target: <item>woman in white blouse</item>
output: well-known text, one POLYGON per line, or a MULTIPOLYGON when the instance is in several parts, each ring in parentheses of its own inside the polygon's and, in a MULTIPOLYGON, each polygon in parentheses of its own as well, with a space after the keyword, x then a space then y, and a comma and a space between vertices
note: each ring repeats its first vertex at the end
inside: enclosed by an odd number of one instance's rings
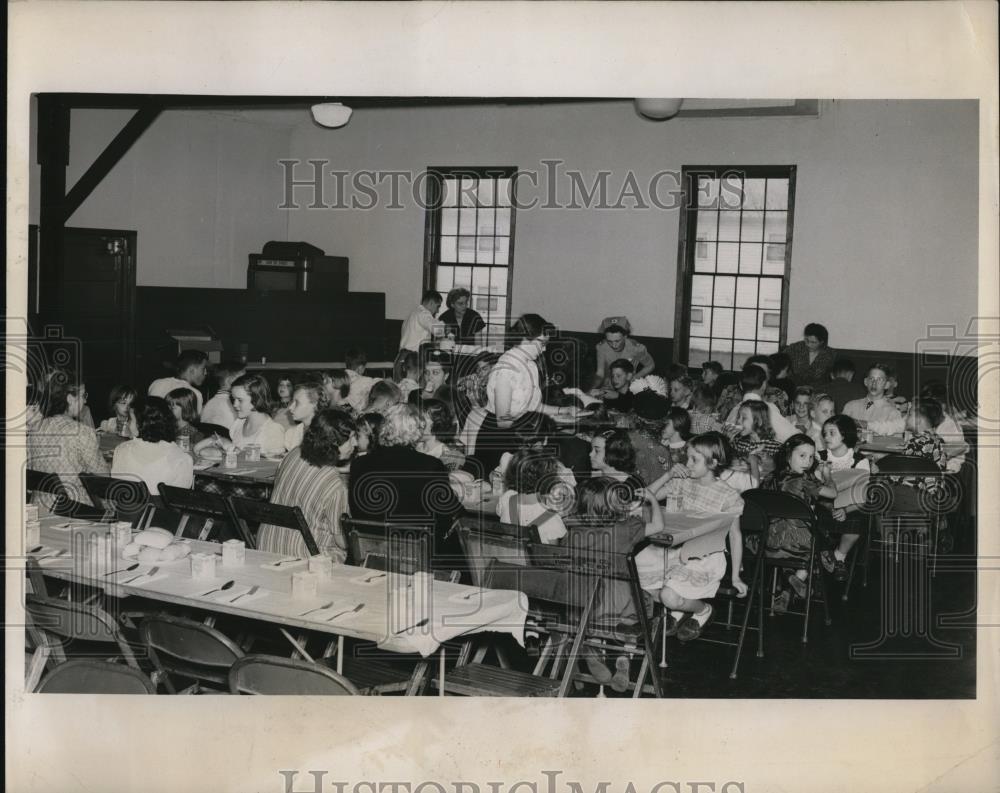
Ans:
POLYGON ((122 479, 138 479, 145 482, 151 494, 158 495, 160 483, 176 487, 189 488, 193 487, 193 461, 191 456, 179 448, 174 442, 177 437, 177 425, 176 420, 166 400, 156 397, 146 397, 138 411, 138 438, 122 443, 115 449, 111 470, 111 477, 122 479))
POLYGON ((511 429, 518 419, 528 413, 539 412, 551 415, 571 413, 573 408, 562 408, 543 404, 538 362, 548 342, 550 325, 538 314, 525 314, 517 320, 511 330, 518 343, 502 355, 490 373, 486 388, 487 398, 487 413, 477 435, 475 455, 488 472, 496 467, 503 452, 517 448, 518 441, 511 429))

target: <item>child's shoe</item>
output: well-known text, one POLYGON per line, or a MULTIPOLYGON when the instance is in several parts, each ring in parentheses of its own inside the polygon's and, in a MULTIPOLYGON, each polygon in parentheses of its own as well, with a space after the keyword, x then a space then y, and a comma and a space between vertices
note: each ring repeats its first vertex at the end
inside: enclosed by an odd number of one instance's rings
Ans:
POLYGON ((778 595, 774 597, 772 604, 772 611, 779 614, 787 612, 791 597, 791 592, 788 590, 782 590, 778 595))
POLYGON ((682 642, 687 642, 698 638, 704 628, 711 620, 714 610, 712 606, 707 605, 707 612, 699 615, 693 614, 684 620, 678 629, 678 639, 682 642))
POLYGON ((628 691, 630 662, 628 657, 623 655, 618 657, 616 661, 616 672, 612 677, 610 683, 612 690, 620 693, 628 691))
POLYGON ((793 589, 797 597, 801 598, 805 598, 808 592, 806 581, 801 580, 796 574, 791 574, 788 578, 789 583, 793 589))
POLYGON ((598 684, 605 685, 611 682, 613 677, 610 670, 604 662, 602 657, 594 648, 584 646, 581 650, 581 654, 590 674, 598 684))

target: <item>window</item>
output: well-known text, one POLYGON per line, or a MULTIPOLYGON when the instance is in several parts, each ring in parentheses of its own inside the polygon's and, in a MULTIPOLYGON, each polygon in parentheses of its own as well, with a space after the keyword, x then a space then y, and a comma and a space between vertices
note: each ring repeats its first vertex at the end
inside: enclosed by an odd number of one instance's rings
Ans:
POLYGON ((785 344, 796 166, 768 167, 711 167, 683 168, 682 175, 684 194, 681 216, 675 339, 677 358, 695 367, 708 360, 717 360, 727 369, 739 369, 749 355, 775 353, 785 344))
POLYGON ((472 293, 471 307, 482 316, 486 324, 486 345, 502 341, 510 320, 509 298, 512 278, 514 227, 514 188, 516 167, 491 167, 487 168, 428 168, 424 278, 425 288, 433 288, 445 295, 453 288, 464 287, 472 293))

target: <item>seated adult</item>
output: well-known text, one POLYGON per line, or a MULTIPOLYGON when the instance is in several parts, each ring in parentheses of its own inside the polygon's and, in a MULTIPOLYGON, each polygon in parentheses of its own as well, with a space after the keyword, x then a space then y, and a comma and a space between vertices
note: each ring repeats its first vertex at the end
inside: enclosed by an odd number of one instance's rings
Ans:
POLYGON ((207 354, 199 350, 184 350, 178 357, 175 364, 176 376, 161 378, 153 381, 148 388, 147 395, 154 397, 165 398, 170 391, 182 387, 191 389, 196 394, 197 410, 200 417, 203 405, 203 399, 200 389, 207 376, 207 354))
POLYGON ((225 361, 214 368, 213 377, 217 385, 217 392, 204 404, 200 419, 203 424, 210 424, 224 428, 228 430, 236 420, 236 416, 232 406, 230 394, 232 383, 246 373, 245 365, 237 361, 225 361))
POLYGON ((828 347, 828 331, 822 324, 810 323, 804 327, 803 339, 785 347, 782 352, 788 355, 791 361, 791 378, 798 385, 806 385, 820 388, 827 382, 828 372, 834 361, 834 351, 828 347))
POLYGON ((631 326, 627 317, 609 317, 602 322, 598 332, 605 338, 596 345, 596 367, 594 389, 600 387, 610 376, 611 363, 624 358, 633 365, 634 377, 640 377, 653 373, 656 364, 645 346, 629 338, 631 326))
POLYGON ((438 321, 444 325, 445 333, 453 335, 455 342, 461 344, 475 344, 477 335, 485 328, 485 323, 480 314, 470 308, 471 294, 468 289, 458 287, 449 291, 446 300, 447 310, 440 315, 438 321))
POLYGON ((456 569, 455 561, 461 558, 461 549, 453 536, 449 537, 454 517, 462 511, 462 506, 450 485, 447 468, 441 460, 422 453, 415 448, 424 436, 423 417, 417 408, 406 403, 388 408, 379 431, 379 443, 363 456, 356 457, 351 464, 349 490, 350 513, 354 518, 375 521, 407 521, 412 523, 429 524, 435 526, 435 545, 433 555, 442 569, 456 569))
MULTIPOLYGON (((87 391, 83 383, 71 379, 63 372, 49 379, 46 395, 42 402, 44 416, 28 436, 27 460, 29 469, 58 475, 70 498, 82 504, 92 505, 79 480, 79 474, 84 473, 107 475, 108 466, 101 454, 95 430, 80 423, 78 418, 87 401, 87 391)), ((32 502, 51 509, 57 499, 51 494, 35 493, 32 502)))
MULTIPOLYGON (((300 445, 290 451, 278 467, 270 500, 274 504, 300 507, 321 553, 341 564, 347 559, 347 547, 341 526, 341 517, 348 509, 347 467, 354 454, 357 442, 355 422, 345 411, 327 407, 316 413, 305 429, 300 445)), ((257 536, 258 550, 304 558, 309 552, 299 532, 270 524, 261 524, 257 536)))
POLYGON ((837 357, 830 368, 830 381, 824 384, 820 390, 830 396, 833 400, 836 414, 842 413, 845 405, 854 400, 864 398, 867 392, 866 387, 861 383, 854 380, 856 372, 855 364, 851 360, 844 357, 837 357))
POLYGON ((144 482, 152 495, 158 495, 160 484, 189 489, 193 486, 193 458, 176 445, 178 428, 176 419, 166 400, 155 397, 147 397, 139 407, 137 414, 139 438, 121 443, 115 450, 111 468, 111 476, 120 479, 138 479, 144 482))

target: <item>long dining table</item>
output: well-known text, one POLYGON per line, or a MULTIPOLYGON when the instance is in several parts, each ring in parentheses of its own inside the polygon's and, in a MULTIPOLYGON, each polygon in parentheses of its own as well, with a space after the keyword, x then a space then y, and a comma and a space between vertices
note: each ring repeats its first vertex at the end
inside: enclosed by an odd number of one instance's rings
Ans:
MULTIPOLYGON (((248 549, 243 564, 223 567, 220 544, 187 539, 193 554, 218 554, 214 578, 193 579, 190 557, 168 562, 140 563, 113 553, 94 559, 89 551, 90 536, 108 533, 108 524, 53 515, 41 518, 41 545, 28 550, 28 556, 36 559, 44 574, 61 580, 98 587, 113 599, 136 596, 157 602, 202 610, 212 615, 232 615, 275 625, 300 655, 310 658, 293 631, 317 632, 337 638, 337 670, 342 672, 344 637, 373 642, 381 649, 397 653, 417 653, 426 660, 449 639, 484 632, 507 633, 523 645, 528 604, 525 594, 511 590, 493 590, 436 580, 428 575, 398 575, 368 568, 334 564, 328 575, 319 575, 316 594, 304 596, 293 592, 293 575, 308 568, 308 560, 248 549)), ((417 664, 407 694, 415 694, 422 686, 427 664, 417 664)), ((443 675, 445 658, 442 650, 439 674, 443 675)))

